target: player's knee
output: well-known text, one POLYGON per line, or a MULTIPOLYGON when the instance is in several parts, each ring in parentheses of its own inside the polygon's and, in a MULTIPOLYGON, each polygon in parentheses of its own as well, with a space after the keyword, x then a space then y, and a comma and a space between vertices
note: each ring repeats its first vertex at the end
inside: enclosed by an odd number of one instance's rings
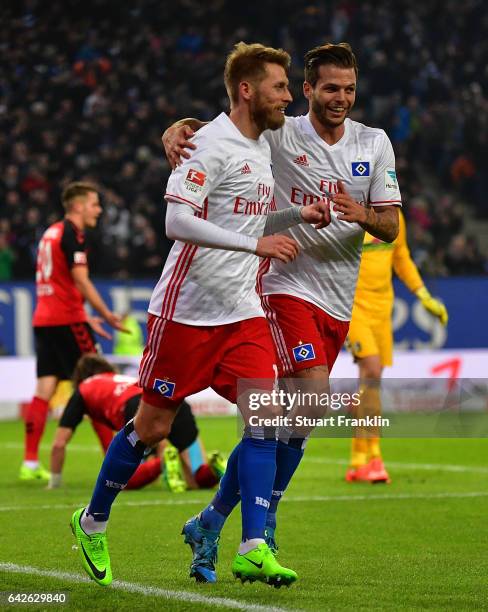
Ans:
POLYGON ((139 438, 146 446, 151 447, 168 437, 171 427, 164 421, 155 421, 152 423, 143 423, 137 425, 136 430, 139 438))
POLYGON ((299 372, 297 376, 299 379, 296 384, 300 393, 298 396, 300 403, 299 412, 304 416, 314 419, 321 418, 326 414, 328 403, 327 398, 330 393, 329 376, 328 366, 324 365, 321 365, 299 372))
POLYGON ((373 355, 369 355, 358 360, 358 362, 360 373, 360 377, 362 381, 380 381, 382 373, 382 365, 380 357, 377 353, 373 355))
POLYGON ((155 409, 142 402, 134 421, 134 427, 141 442, 148 446, 154 446, 169 435, 173 418, 173 412, 169 410, 155 409))

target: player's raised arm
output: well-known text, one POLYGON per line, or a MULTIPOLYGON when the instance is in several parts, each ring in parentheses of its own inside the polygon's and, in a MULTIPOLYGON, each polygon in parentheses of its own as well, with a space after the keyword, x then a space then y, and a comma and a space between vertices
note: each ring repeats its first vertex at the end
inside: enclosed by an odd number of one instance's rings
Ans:
POLYGON ((197 146, 190 140, 200 128, 207 123, 194 118, 184 118, 174 123, 166 129, 161 138, 166 156, 173 170, 182 163, 182 159, 189 159, 191 156, 187 149, 194 150, 197 146))
POLYGON ((440 300, 433 297, 425 286, 422 278, 415 263, 411 257, 407 241, 405 221, 401 212, 399 216, 400 224, 399 234, 395 243, 395 247, 393 255, 393 269, 397 275, 408 288, 419 300, 424 308, 431 314, 438 319, 443 326, 447 325, 448 319, 448 312, 445 305, 440 300))

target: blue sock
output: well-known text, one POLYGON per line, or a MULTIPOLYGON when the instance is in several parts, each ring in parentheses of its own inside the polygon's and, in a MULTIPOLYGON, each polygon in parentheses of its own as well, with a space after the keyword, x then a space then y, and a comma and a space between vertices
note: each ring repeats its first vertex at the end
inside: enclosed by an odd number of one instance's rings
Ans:
POLYGON ((211 502, 202 512, 200 516, 200 525, 205 529, 215 531, 221 531, 226 519, 240 500, 238 473, 238 460, 241 443, 239 443, 232 452, 228 460, 226 470, 219 484, 219 489, 211 502))
MULTIPOLYGON (((267 513, 266 520, 266 527, 269 527, 273 529, 276 529, 276 510, 275 512, 271 512, 269 508, 267 513)), ((273 495, 271 498, 270 504, 270 508, 271 508, 271 503, 273 500, 273 495)))
POLYGON ((139 465, 144 455, 145 447, 139 440, 134 428, 132 419, 112 440, 102 465, 87 512, 93 516, 96 521, 108 521, 111 507, 117 495, 125 486, 139 465))
POLYGON ((276 455, 276 475, 274 480, 273 489, 266 521, 266 526, 276 529, 276 513, 278 504, 291 479, 297 468, 303 456, 304 452, 302 449, 303 439, 291 438, 288 444, 278 441, 276 455))
POLYGON ((276 439, 257 439, 250 437, 245 437, 241 442, 238 465, 239 484, 241 495, 242 529, 242 541, 254 538, 264 538, 264 528, 276 471, 276 439))
POLYGON ((200 444, 197 437, 192 444, 186 449, 188 451, 190 462, 192 474, 195 474, 197 471, 206 461, 203 456, 200 444))

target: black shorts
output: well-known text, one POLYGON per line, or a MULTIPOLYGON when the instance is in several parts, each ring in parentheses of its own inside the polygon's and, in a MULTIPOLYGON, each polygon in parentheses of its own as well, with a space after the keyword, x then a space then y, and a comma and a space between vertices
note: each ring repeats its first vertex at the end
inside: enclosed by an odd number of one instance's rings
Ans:
POLYGON ((50 376, 55 376, 62 380, 71 378, 77 361, 82 354, 92 352, 98 352, 93 333, 88 323, 82 322, 69 325, 34 327, 35 347, 37 362, 37 377, 50 376))
MULTIPOLYGON (((190 406, 187 402, 183 401, 179 408, 175 418, 168 438, 171 443, 176 447, 180 453, 190 447, 197 438, 199 434, 198 428, 190 406)), ((134 417, 138 408, 141 395, 137 395, 127 400, 124 410, 124 417, 126 423, 134 417)))

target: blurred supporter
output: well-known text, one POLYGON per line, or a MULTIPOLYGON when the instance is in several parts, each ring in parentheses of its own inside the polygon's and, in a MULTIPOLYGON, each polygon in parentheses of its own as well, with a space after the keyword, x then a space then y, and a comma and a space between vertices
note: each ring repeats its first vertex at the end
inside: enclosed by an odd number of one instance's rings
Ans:
POLYGON ((14 254, 12 250, 9 245, 7 233, 0 231, 0 281, 6 281, 11 280, 12 276, 12 269, 14 257, 14 254))
POLYGON ((463 234, 456 234, 451 240, 447 249, 445 260, 447 266, 451 274, 460 275, 481 274, 486 271, 483 259, 480 254, 477 246, 472 236, 467 236, 463 234))
POLYGON ((152 247, 151 228, 160 246, 163 242, 163 214, 161 191, 170 171, 161 154, 160 133, 179 116, 197 116, 205 120, 219 113, 226 99, 222 83, 222 51, 241 39, 285 47, 293 56, 291 79, 296 101, 289 110, 293 115, 303 111, 301 65, 304 52, 318 43, 348 41, 357 50, 362 72, 354 119, 385 128, 395 147, 412 253, 423 274, 487 273, 486 257, 471 239, 461 246, 457 234, 466 237, 465 219, 487 218, 488 74, 486 70, 488 14, 482 0, 446 4, 438 11, 438 3, 402 0, 394 5, 383 0, 341 0, 330 2, 281 0, 279 12, 272 0, 241 4, 226 0, 176 0, 171 4, 150 0, 114 5, 107 0, 51 1, 47 12, 39 0, 20 0, 1 8, 3 28, 0 32, 0 157, 3 170, 0 180, 0 219, 8 219, 11 225, 6 239, 15 256, 13 277, 31 279, 34 273, 35 244, 43 230, 63 213, 53 203, 59 201, 59 186, 81 176, 104 186, 105 217, 99 231, 104 240, 104 256, 95 258, 93 273, 119 278, 154 275, 157 257, 165 257, 171 245, 168 241, 157 254, 152 247), (146 237, 148 254, 138 260, 146 237), (140 227, 140 216, 149 226, 140 227))

